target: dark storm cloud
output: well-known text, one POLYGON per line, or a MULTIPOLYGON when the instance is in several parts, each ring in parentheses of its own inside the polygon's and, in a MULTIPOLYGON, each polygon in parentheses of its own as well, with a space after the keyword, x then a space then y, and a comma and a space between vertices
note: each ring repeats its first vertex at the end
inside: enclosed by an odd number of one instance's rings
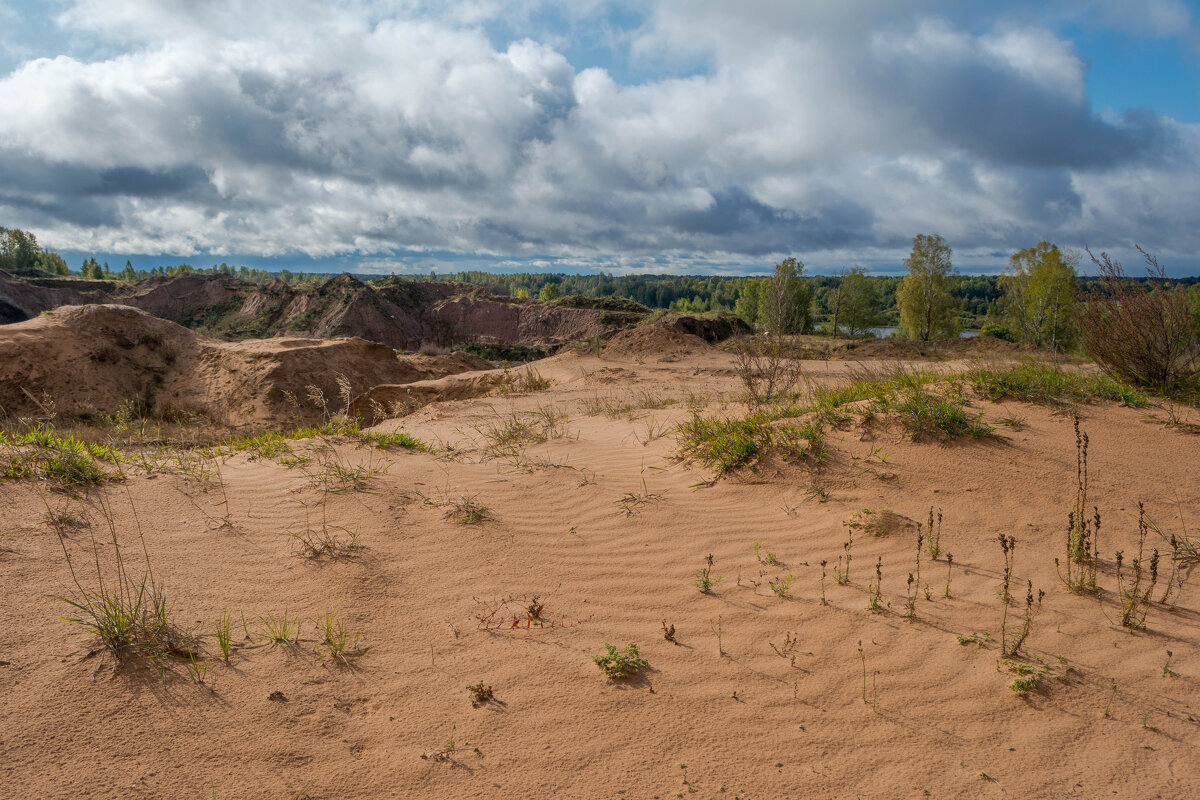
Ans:
MULTIPOLYGON (((1146 230, 1179 253, 1200 249, 1191 210, 1200 205, 1200 133, 1149 112, 1117 119, 1093 115, 1086 94, 1086 66, 1069 43, 1040 25, 1032 3, 1014 20, 938 0, 865 0, 859 3, 658 0, 631 41, 633 56, 709 66, 705 73, 622 86, 599 68, 577 71, 555 46, 537 41, 537 0, 412 6, 402 15, 373 4, 264 1, 258 4, 79 0, 63 19, 75 30, 126 44, 126 55, 89 63, 64 58, 31 62, 0 81, 0 102, 21 112, 0 117, 0 219, 34 228, 56 247, 134 252, 302 254, 321 257, 412 249, 518 256, 541 252, 593 263, 684 263, 702 251, 753 264, 787 252, 836 254, 839 260, 902 250, 917 231, 939 230, 960 250, 1000 251, 1050 237, 1066 244, 1137 238, 1146 230), (532 38, 499 45, 486 36, 487 21, 500 15, 529 27, 532 38)), ((1119 17, 1116 3, 1079 0, 1061 13, 1119 17)), ((1155 26, 1180 19, 1171 0, 1157 1, 1155 26)))

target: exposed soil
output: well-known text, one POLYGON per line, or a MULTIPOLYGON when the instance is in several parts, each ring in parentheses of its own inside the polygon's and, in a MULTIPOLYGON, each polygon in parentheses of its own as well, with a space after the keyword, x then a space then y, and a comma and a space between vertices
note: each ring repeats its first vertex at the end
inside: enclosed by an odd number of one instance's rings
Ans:
MULTIPOLYGON (((358 440, 292 442, 287 462, 246 452, 220 460, 221 482, 160 471, 72 495, 29 480, 0 482, 0 698, 0 796, 94 798, 672 798, 1192 798, 1200 793, 1200 598, 1194 579, 1159 600, 1172 579, 1186 578, 1162 555, 1141 630, 1121 627, 1116 552, 1127 588, 1138 547, 1138 502, 1154 525, 1143 544, 1143 582, 1152 548, 1168 553, 1167 535, 1199 536, 1200 438, 1146 419, 1161 412, 1099 403, 1078 408, 1089 443, 1087 507, 1101 511, 1099 594, 1068 591, 1060 578, 1067 517, 1077 494, 1076 441, 1070 415, 1043 406, 977 401, 971 406, 1007 438, 920 444, 881 420, 828 432, 829 456, 818 466, 772 458, 717 480, 709 465, 679 462, 672 425, 702 415, 744 415, 730 354, 649 331, 643 351, 618 341, 602 358, 567 352, 537 364, 551 388, 533 393, 437 400, 374 430, 407 433, 435 446, 434 452, 371 448, 358 440), (135 579, 148 563, 170 589, 168 611, 177 624, 201 636, 202 686, 179 659, 118 661, 102 653, 65 603, 115 570, 108 515, 135 579), (607 679, 591 657, 635 642, 649 665, 627 680, 607 679), (326 613, 343 622, 365 651, 342 662, 321 646, 326 613), (878 531, 856 532, 847 582, 835 582, 851 520, 866 509, 892 513, 878 531), (913 521, 926 521, 931 507, 943 513, 939 558, 923 551, 918 572, 913 521), (1044 594, 1023 647, 1006 660, 999 643, 1020 629, 1028 583, 1044 594), (295 536, 316 531, 357 548, 305 559, 295 536), (1000 535, 1016 537, 1009 613, 996 592, 1004 579, 1000 535), (297 643, 271 643, 264 630, 283 615, 300 625, 297 643), (219 654, 213 626, 226 611, 234 623, 229 662, 219 654), (62 535, 46 522, 48 509, 77 519, 62 535), (1030 675, 1039 679, 1023 698, 1008 684, 1030 675), (697 590, 697 572, 711 564, 712 591, 697 590), (479 703, 468 685, 493 690, 479 703)), ((59 380, 60 403, 159 367, 173 381, 159 345, 131 340, 116 362, 90 359, 137 311, 63 309, 4 331, 47 340, 45 372, 79 373, 59 380)), ((325 352, 371 363, 365 343, 266 342, 259 352, 194 337, 175 361, 227 358, 205 383, 267 382, 295 351, 314 380, 325 352)), ((859 368, 851 361, 806 363, 812 381, 837 385, 859 368)), ((185 338, 164 322, 163 343, 185 338)), ((485 372, 436 380, 469 383, 485 372)))
POLYGON ((397 384, 490 367, 487 362, 465 353, 398 358, 390 347, 360 339, 277 338, 229 343, 218 341, 126 305, 62 306, 27 321, 0 327, 0 405, 9 416, 61 414, 68 416, 112 414, 131 402, 139 412, 161 415, 182 411, 230 428, 293 424, 314 421, 345 405, 336 379, 344 375, 354 394, 376 384, 397 384), (325 409, 308 399, 309 387, 316 387, 328 402, 325 409))
MULTIPOLYGON (((606 336, 643 318, 644 313, 584 308, 497 297, 480 288, 463 284, 386 279, 365 283, 345 273, 316 286, 293 287, 278 280, 261 286, 224 275, 194 274, 150 278, 134 283, 63 278, 22 278, 0 273, 0 322, 18 321, 62 305, 117 303, 132 306, 225 341, 273 336, 358 337, 407 351, 430 345, 445 348, 468 341, 534 345, 551 345, 586 338, 606 336)), ((706 321, 693 320, 694 325, 720 332, 706 321)))

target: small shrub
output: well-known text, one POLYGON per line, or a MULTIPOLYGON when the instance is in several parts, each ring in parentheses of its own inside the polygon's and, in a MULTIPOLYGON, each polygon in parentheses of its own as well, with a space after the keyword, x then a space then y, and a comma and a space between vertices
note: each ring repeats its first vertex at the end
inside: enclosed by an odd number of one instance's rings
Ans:
POLYGON ((1200 373, 1200 351, 1186 294, 1169 282, 1165 271, 1155 258, 1139 247, 1147 265, 1147 280, 1131 281, 1120 264, 1102 252, 1098 258, 1088 250, 1089 255, 1099 271, 1099 282, 1086 296, 1080 324, 1084 345, 1088 352, 1107 373, 1130 384, 1168 391, 1193 381, 1200 373))
POLYGON ((606 652, 592 656, 593 662, 611 679, 616 680, 630 678, 641 670, 650 667, 649 662, 641 657, 638 645, 629 642, 621 652, 614 645, 605 643, 606 652))

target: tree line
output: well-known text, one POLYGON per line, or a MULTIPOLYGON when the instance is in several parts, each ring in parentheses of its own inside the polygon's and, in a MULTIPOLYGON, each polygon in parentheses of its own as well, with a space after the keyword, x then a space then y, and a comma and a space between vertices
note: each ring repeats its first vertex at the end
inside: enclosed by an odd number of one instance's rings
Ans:
MULTIPOLYGON (((831 275, 804 276, 805 264, 794 257, 784 258, 767 277, 654 274, 623 275, 462 271, 402 278, 406 280, 454 281, 481 287, 497 295, 538 299, 545 302, 572 295, 629 299, 649 309, 671 309, 691 313, 727 310, 762 331, 783 326, 785 334, 822 332, 836 336, 861 336, 878 327, 897 328, 903 336, 918 339, 953 337, 966 327, 1004 339, 1058 348, 1072 346, 1077 338, 1078 297, 1087 294, 1099 278, 1078 275, 1081 255, 1044 241, 1013 253, 1000 275, 958 275, 953 268, 951 248, 939 234, 917 234, 902 276, 871 276, 860 266, 847 267, 831 275), (788 318, 781 323, 770 290, 775 284, 789 287, 788 318)), ((91 256, 83 261, 77 274, 88 279, 132 282, 152 277, 186 274, 222 274, 261 285, 277 279, 289 284, 317 284, 330 278, 329 274, 281 270, 277 272, 223 263, 206 268, 183 264, 136 270, 130 261, 115 270, 91 256)), ((16 274, 68 276, 72 273, 61 256, 40 246, 33 233, 0 227, 0 269, 16 274)), ((1161 281, 1173 291, 1185 292, 1194 318, 1200 326, 1200 277, 1161 281)))

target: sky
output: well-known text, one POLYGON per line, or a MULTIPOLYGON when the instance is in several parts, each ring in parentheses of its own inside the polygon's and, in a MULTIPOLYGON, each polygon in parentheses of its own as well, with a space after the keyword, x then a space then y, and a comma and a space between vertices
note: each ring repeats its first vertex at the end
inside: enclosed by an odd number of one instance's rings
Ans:
POLYGON ((853 265, 895 275, 918 232, 944 235, 961 272, 999 272, 1012 252, 1046 239, 1066 248, 1108 251, 1139 272, 1138 243, 1175 275, 1200 275, 1200 0, 994 0, 681 0, 541 2, 537 0, 0 0, 0 226, 28 229, 76 268, 85 256, 138 266, 228 263, 279 269, 404 274, 458 269, 755 274, 792 255, 820 274, 853 265))

